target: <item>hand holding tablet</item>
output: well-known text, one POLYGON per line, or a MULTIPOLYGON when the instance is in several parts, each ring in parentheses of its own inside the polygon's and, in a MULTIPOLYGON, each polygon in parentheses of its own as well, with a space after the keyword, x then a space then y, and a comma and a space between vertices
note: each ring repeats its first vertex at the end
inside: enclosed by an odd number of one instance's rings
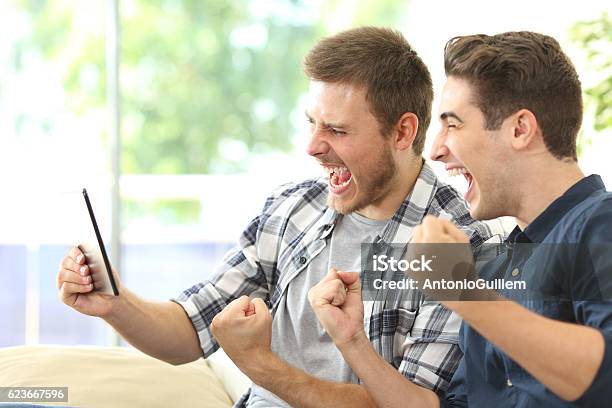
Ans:
MULTIPOLYGON (((62 259, 57 277, 57 285, 62 301, 76 310, 82 313, 94 316, 103 317, 109 314, 119 294, 119 282, 113 273, 87 191, 83 189, 81 198, 78 202, 78 208, 71 206, 77 222, 72 223, 79 226, 77 235, 80 240, 78 245, 71 248, 66 256, 62 259)), ((76 200, 70 200, 76 205, 76 200)))
POLYGON ((82 191, 85 203, 92 225, 92 235, 90 240, 79 243, 79 249, 83 252, 93 280, 93 290, 118 296, 119 294, 117 286, 112 273, 112 270, 102 238, 99 229, 88 194, 85 188, 82 191))

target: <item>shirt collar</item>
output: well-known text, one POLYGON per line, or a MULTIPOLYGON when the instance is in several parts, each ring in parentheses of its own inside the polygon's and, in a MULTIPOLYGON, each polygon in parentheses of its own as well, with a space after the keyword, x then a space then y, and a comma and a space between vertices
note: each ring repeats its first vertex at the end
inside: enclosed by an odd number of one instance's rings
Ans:
POLYGON ((535 220, 530 223, 524 231, 517 226, 508 237, 507 241, 517 243, 529 243, 533 242, 537 243, 542 241, 568 211, 577 205, 594 192, 599 191, 605 191, 605 185, 599 175, 594 174, 580 180, 566 191, 566 192, 551 203, 535 220))
POLYGON ((411 239, 413 230, 415 226, 419 225, 427 212, 436 191, 438 184, 437 177, 429 165, 423 160, 422 167, 420 172, 411 191, 401 204, 382 232, 381 237, 383 241, 388 243, 397 242, 407 242, 411 239))

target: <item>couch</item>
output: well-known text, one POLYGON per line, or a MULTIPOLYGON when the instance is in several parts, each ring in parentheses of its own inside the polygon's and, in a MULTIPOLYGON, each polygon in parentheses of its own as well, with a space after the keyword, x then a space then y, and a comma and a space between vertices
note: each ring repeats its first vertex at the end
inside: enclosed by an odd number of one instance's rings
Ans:
POLYGON ((215 407, 230 407, 250 385, 250 381, 221 350, 206 360, 202 359, 185 365, 175 366, 150 357, 132 348, 87 346, 19 346, 0 349, 0 387, 68 387, 68 402, 43 403, 49 405, 95 408, 100 407, 145 407, 149 408, 164 407, 215 407))

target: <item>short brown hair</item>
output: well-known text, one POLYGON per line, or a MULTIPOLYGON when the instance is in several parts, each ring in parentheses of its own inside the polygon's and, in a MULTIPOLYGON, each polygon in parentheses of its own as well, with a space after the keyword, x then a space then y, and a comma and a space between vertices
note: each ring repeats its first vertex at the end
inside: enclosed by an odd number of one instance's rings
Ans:
POLYGON ((560 159, 570 158, 576 162, 576 138, 581 125, 583 112, 582 103, 581 84, 573 64, 563 52, 555 39, 546 35, 525 31, 504 33, 491 36, 481 34, 451 38, 446 45, 444 54, 446 75, 467 80, 474 89, 474 103, 482 112, 485 118, 485 128, 491 130, 498 129, 507 117, 521 109, 529 109, 536 117, 546 145, 551 154, 560 159))
POLYGON ((367 100, 373 115, 379 122, 382 134, 387 135, 404 113, 411 112, 417 116, 419 123, 412 150, 417 154, 422 154, 426 132, 431 119, 431 107, 433 96, 432 81, 429 71, 423 62, 400 32, 388 28, 370 27, 361 27, 344 31, 321 40, 312 48, 305 58, 304 65, 306 75, 313 80, 331 83, 343 83, 365 87, 367 100))

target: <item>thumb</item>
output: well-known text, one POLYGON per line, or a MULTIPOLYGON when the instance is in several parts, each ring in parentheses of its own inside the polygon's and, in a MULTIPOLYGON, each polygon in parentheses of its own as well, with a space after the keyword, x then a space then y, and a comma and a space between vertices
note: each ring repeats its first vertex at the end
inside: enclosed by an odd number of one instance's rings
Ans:
POLYGON ((320 281, 323 282, 324 282, 336 279, 340 279, 340 277, 338 271, 334 268, 332 267, 329 271, 327 275, 320 281))
POLYGON ((252 315, 256 313, 254 304, 252 303, 254 302, 249 302, 245 311, 244 312, 245 317, 251 316, 252 315))
POLYGON ((247 315, 249 311, 250 307, 250 298, 245 295, 234 300, 225 307, 224 311, 228 314, 236 317, 240 316, 241 317, 247 315))
POLYGON ((269 309, 267 305, 263 299, 259 298, 254 298, 251 302, 254 308, 254 314, 257 315, 261 315, 270 314, 269 309))
POLYGON ((359 272, 345 272, 341 271, 336 273, 339 277, 347 288, 347 291, 349 292, 356 293, 354 292, 361 293, 361 284, 359 274, 359 272))

